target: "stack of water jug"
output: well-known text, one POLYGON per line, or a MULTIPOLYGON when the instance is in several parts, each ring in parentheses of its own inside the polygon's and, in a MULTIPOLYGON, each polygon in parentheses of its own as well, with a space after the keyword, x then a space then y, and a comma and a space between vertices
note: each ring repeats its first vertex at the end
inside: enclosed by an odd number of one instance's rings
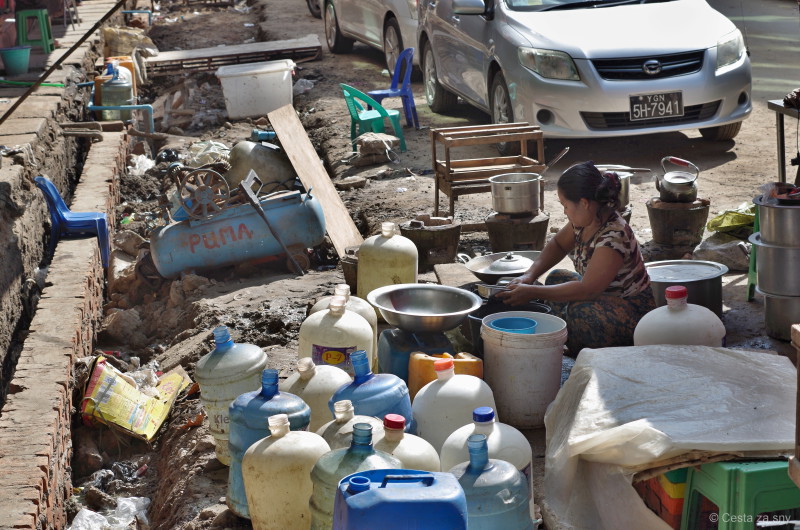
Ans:
POLYGON ((297 372, 279 384, 277 370, 267 369, 267 356, 258 346, 233 342, 227 327, 214 329, 216 349, 198 361, 196 373, 219 460, 229 466, 227 504, 238 516, 250 518, 255 529, 363 529, 367 528, 532 529, 531 445, 517 429, 498 421, 492 389, 479 377, 456 372, 457 358, 419 354, 433 364, 435 377, 419 389, 412 402, 406 381, 391 373, 374 373, 376 324, 374 309, 341 286, 332 298, 322 301, 302 324, 297 372))

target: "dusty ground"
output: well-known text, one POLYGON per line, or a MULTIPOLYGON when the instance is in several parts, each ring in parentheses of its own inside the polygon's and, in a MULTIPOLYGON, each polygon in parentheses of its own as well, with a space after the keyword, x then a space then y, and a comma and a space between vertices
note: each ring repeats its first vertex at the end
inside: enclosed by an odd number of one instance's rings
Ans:
MULTIPOLYGON (((487 123, 487 116, 463 104, 452 116, 433 115, 425 105, 419 80, 414 84, 422 130, 404 129, 409 152, 399 154, 398 163, 355 169, 340 161, 349 155, 349 120, 338 85, 342 81, 365 91, 386 86, 380 52, 357 44, 352 54, 334 57, 325 48, 322 21, 312 18, 301 0, 273 0, 247 5, 162 4, 162 13, 149 33, 161 50, 187 49, 260 40, 293 38, 310 33, 319 34, 325 54, 322 60, 299 65, 296 76, 314 81, 314 89, 295 98, 295 105, 320 156, 328 162, 335 181, 352 174, 368 178, 367 187, 341 193, 343 199, 364 237, 374 233, 382 220, 406 221, 418 213, 432 213, 433 200, 429 127, 487 123)), ((228 268, 208 277, 190 275, 179 281, 146 283, 135 279, 111 295, 107 310, 112 317, 98 347, 156 363, 164 371, 181 363, 191 374, 197 359, 211 349, 210 329, 221 323, 232 328, 236 341, 256 343, 268 352, 271 367, 290 370, 296 355, 297 333, 309 303, 332 291, 332 286, 342 281, 341 269, 330 269, 329 252, 322 251, 315 260, 316 271, 299 278, 282 270, 247 267, 228 268)), ((158 440, 149 447, 141 443, 120 444, 101 430, 77 429, 76 440, 87 437, 97 443, 106 468, 119 461, 138 468, 144 461, 150 464, 143 478, 129 482, 119 479, 104 488, 112 495, 140 495, 152 498, 151 526, 162 529, 249 528, 250 523, 231 514, 223 504, 228 470, 216 462, 207 424, 192 426, 201 409, 196 394, 180 401, 158 440)), ((545 209, 553 231, 567 220, 555 198, 555 181, 560 171, 575 162, 589 159, 602 163, 652 168, 658 174, 660 158, 672 154, 692 161, 702 169, 698 183, 701 196, 711 200, 711 216, 753 198, 761 184, 775 180, 774 119, 761 98, 736 141, 713 143, 702 140, 698 131, 607 140, 546 141, 546 161, 568 145, 571 152, 546 174, 545 209)), ((192 123, 173 133, 233 145, 249 136, 253 120, 225 123, 222 90, 213 75, 186 75, 199 88, 187 106, 197 111, 192 123)), ((729 346, 777 350, 790 354, 788 345, 765 337, 761 301, 744 302, 745 276, 734 273, 725 278, 725 317, 729 346)), ((120 213, 155 212, 158 193, 172 189, 157 167, 144 177, 123 178, 123 194, 128 202, 120 207, 120 213)), ((642 243, 651 239, 645 200, 657 194, 650 174, 637 173, 631 184, 632 225, 642 243)), ((480 222, 491 212, 491 198, 486 194, 463 197, 456 205, 456 220, 467 223, 480 222)), ((485 233, 462 235, 462 251, 489 246, 485 233)), ((182 78, 156 79, 144 91, 151 99, 182 78)), ((145 236, 153 221, 137 221, 124 227, 145 236)), ((491 147, 464 153, 464 157, 495 156, 491 147)), ((92 470, 76 466, 76 485, 92 470)), ((771 94, 773 100, 787 91, 771 94)), ((795 139, 789 132, 787 144, 795 139)))

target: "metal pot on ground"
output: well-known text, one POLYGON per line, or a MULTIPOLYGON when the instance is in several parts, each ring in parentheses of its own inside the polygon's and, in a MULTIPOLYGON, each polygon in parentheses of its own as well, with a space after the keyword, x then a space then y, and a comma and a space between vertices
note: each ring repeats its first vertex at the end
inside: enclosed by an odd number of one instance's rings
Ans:
POLYGON ((672 156, 662 158, 661 163, 664 175, 660 177, 655 177, 656 188, 660 193, 660 199, 665 202, 691 203, 695 201, 697 197, 697 190, 695 182, 699 174, 699 168, 691 162, 672 156), (694 169, 694 173, 687 171, 673 171, 667 172, 665 162, 685 167, 689 167, 694 169))
POLYGON ((729 271, 725 265, 716 262, 695 260, 665 260, 645 264, 651 281, 651 286, 657 307, 666 305, 665 288, 672 286, 681 285, 687 287, 688 297, 688 302, 706 307, 721 317, 722 313, 722 276, 729 271))

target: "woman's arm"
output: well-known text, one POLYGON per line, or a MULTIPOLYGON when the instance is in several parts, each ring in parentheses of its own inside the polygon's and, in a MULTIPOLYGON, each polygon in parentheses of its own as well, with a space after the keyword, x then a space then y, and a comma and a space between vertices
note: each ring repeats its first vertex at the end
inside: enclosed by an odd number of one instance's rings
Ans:
POLYGON ((589 300, 597 297, 603 293, 616 276, 623 264, 623 258, 621 254, 609 247, 600 247, 595 250, 588 264, 586 272, 581 281, 573 281, 555 285, 543 285, 545 286, 519 284, 509 285, 509 291, 499 293, 495 295, 511 305, 518 305, 537 299, 549 300, 559 302, 589 300))

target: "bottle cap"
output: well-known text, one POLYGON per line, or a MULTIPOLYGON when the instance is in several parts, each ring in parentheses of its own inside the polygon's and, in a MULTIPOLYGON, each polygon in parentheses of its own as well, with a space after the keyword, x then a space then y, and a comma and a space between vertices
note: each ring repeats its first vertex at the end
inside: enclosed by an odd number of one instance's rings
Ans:
POLYGON ((384 417, 384 427, 391 429, 404 430, 405 426, 405 419, 402 415, 396 414, 386 414, 384 417))
POLYGON ((342 296, 335 296, 330 299, 329 305, 329 310, 335 313, 339 313, 343 311, 346 305, 346 299, 342 296))
POLYGON ((370 490, 370 481, 368 478, 360 476, 354 476, 349 479, 348 483, 347 492, 353 494, 357 494, 366 491, 370 490))
POLYGON ((383 237, 392 237, 395 233, 395 223, 391 222, 383 222, 381 226, 381 232, 383 237))
POLYGON ((434 367, 435 371, 442 371, 450 369, 454 367, 454 363, 453 359, 439 359, 434 362, 434 367))
POLYGON ((684 298, 688 296, 688 292, 685 286, 670 286, 665 289, 665 295, 667 299, 675 299, 684 298))
POLYGON ((334 411, 339 412, 343 412, 352 411, 354 408, 352 402, 349 400, 341 400, 334 403, 334 411))
POLYGON ((490 422, 494 420, 495 416, 494 410, 490 407, 479 407, 473 410, 473 421, 480 422, 490 422))
POLYGON ((334 296, 342 296, 346 298, 350 296, 351 292, 349 284, 337 284, 334 289, 334 296))

